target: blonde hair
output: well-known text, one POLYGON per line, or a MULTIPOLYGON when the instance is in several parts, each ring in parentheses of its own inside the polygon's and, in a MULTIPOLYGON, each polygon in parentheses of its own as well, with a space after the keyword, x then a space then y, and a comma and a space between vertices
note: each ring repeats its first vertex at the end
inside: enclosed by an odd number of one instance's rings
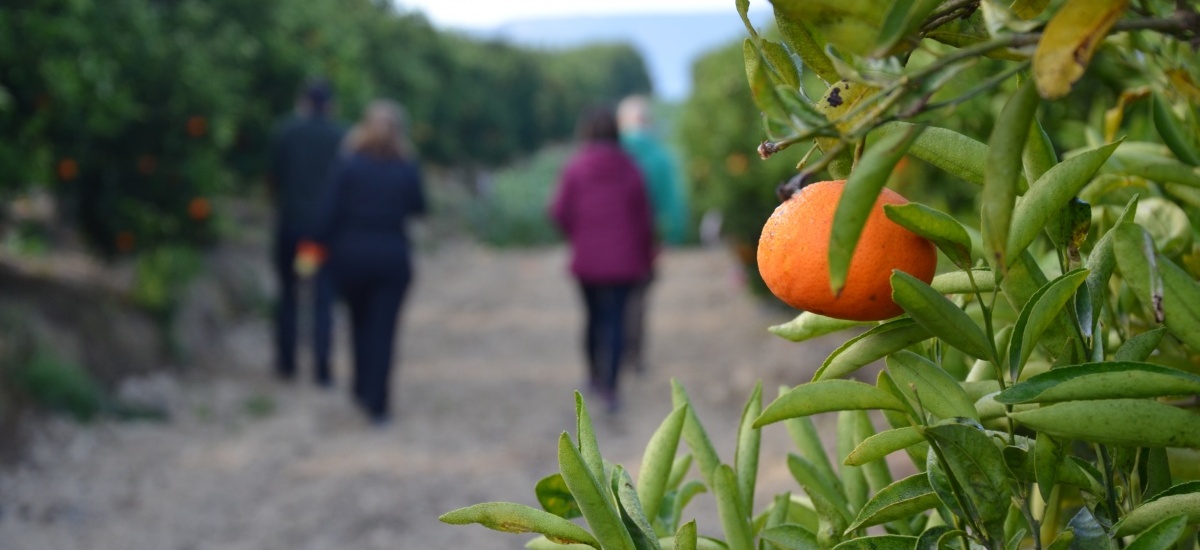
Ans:
POLYGON ((378 157, 407 159, 411 157, 413 149, 407 137, 407 118, 402 106, 392 100, 378 99, 368 104, 361 119, 350 131, 346 139, 345 148, 348 152, 365 154, 378 157))

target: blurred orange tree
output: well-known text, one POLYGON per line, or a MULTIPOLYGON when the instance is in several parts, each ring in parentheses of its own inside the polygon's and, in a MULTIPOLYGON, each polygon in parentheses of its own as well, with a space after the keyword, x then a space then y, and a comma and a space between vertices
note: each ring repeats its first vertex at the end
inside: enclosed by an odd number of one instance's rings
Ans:
POLYGON ((567 136, 582 105, 649 89, 649 79, 641 57, 629 46, 597 46, 564 52, 533 50, 436 30, 419 14, 398 13, 390 2, 375 0, 318 0, 313 2, 210 0, 18 0, 0 6, 0 140, 0 193, 7 195, 35 186, 47 186, 61 201, 65 222, 78 226, 94 248, 109 255, 177 243, 202 244, 216 238, 211 196, 238 191, 262 175, 273 121, 291 109, 298 85, 309 76, 324 75, 335 84, 343 117, 351 119, 372 96, 390 96, 409 106, 415 141, 426 161, 459 166, 495 166, 567 136))

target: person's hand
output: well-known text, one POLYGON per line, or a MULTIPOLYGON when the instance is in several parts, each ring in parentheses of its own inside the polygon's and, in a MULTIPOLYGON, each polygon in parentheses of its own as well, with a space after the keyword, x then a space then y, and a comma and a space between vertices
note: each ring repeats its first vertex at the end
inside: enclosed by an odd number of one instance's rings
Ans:
POLYGON ((326 251, 325 247, 315 242, 307 240, 301 240, 297 245, 294 262, 294 269, 297 275, 302 278, 310 278, 315 274, 325 260, 326 255, 326 251))

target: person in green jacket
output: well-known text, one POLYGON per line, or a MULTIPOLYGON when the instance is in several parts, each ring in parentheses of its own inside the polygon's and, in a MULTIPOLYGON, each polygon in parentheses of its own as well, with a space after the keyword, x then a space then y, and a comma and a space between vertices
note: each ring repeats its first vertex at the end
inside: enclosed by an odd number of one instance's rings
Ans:
MULTIPOLYGON (((686 240, 688 231, 688 208, 678 169, 671 153, 655 133, 649 100, 645 96, 635 95, 626 98, 620 102, 617 113, 622 145, 635 161, 642 173, 652 208, 658 242, 668 246, 679 246, 686 240)), ((653 278, 652 274, 636 285, 628 300, 626 311, 626 345, 624 361, 637 372, 642 372, 645 368, 643 353, 645 329, 644 323, 648 290, 653 278)))

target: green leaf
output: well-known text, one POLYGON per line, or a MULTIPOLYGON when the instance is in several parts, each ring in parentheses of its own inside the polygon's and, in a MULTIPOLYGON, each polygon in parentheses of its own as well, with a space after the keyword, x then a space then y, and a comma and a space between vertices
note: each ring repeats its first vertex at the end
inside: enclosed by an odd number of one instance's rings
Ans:
MULTIPOLYGON (((1104 233, 1093 248, 1086 265, 1089 272, 1087 280, 1088 293, 1093 304, 1092 313, 1089 326, 1094 326, 1100 318, 1101 310, 1099 306, 1107 293, 1109 280, 1116 267, 1116 257, 1113 249, 1114 227, 1104 233)), ((1125 222, 1132 222, 1137 208, 1138 198, 1136 194, 1127 204, 1123 212, 1118 220, 1118 224, 1125 222)))
POLYGON ((768 69, 763 65, 761 55, 752 39, 746 38, 743 43, 744 63, 748 81, 753 99, 759 110, 770 118, 783 121, 789 120, 780 98, 776 95, 775 86, 771 79, 768 69))
POLYGON ((893 171, 896 164, 907 151, 908 147, 925 127, 915 126, 905 132, 886 135, 868 146, 846 182, 835 212, 830 236, 829 255, 830 283, 835 296, 844 288, 852 257, 862 231, 883 187, 893 171))
POLYGON ((974 293, 976 286, 981 293, 987 293, 993 291, 995 287, 995 281, 994 272, 989 269, 973 269, 969 271, 955 271, 936 275, 929 285, 940 294, 967 294, 974 293), (975 287, 971 282, 973 278, 975 287))
POLYGON ((566 485, 560 473, 555 473, 540 480, 535 487, 536 497, 544 510, 565 519, 580 517, 581 513, 577 504, 566 485))
MULTIPOLYGON (((868 501, 869 489, 865 475, 861 467, 847 465, 843 462, 839 464, 839 474, 850 510, 859 510, 868 501)), ((854 413, 859 411, 840 411, 837 416, 835 439, 836 456, 846 456, 859 444, 858 432, 858 424, 860 417, 854 413)))
POLYGON ((718 513, 730 550, 754 550, 750 526, 748 522, 748 515, 741 505, 741 499, 738 491, 736 474, 731 467, 725 464, 720 464, 715 471, 713 491, 717 502, 718 513))
POLYGON ((1188 520, 1187 515, 1175 515, 1159 521, 1142 532, 1133 543, 1126 547, 1126 550, 1171 550, 1175 548, 1175 544, 1183 534, 1186 528, 1188 520))
POLYGON ((845 529, 852 520, 845 494, 834 489, 831 484, 833 479, 821 477, 817 470, 806 460, 794 454, 788 454, 788 467, 794 478, 811 500, 818 517, 818 540, 823 547, 831 546, 831 542, 840 541, 845 529))
POLYGON ((776 5, 774 12, 776 23, 780 33, 791 50, 799 55, 805 66, 812 70, 823 80, 827 83, 832 83, 841 79, 832 62, 825 53, 824 46, 815 38, 812 30, 804 19, 792 19, 776 5))
POLYGON ((784 19, 794 22, 803 22, 811 28, 820 29, 824 42, 833 44, 839 49, 865 56, 874 45, 874 38, 880 30, 883 14, 873 2, 865 0, 771 0, 776 9, 777 21, 782 14, 784 19))
POLYGON ((1200 352, 1200 285, 1187 272, 1165 257, 1159 255, 1158 262, 1164 288, 1164 322, 1169 330, 1178 338, 1194 350, 1200 352))
POLYGON ((1071 550, 1074 543, 1074 531, 1070 529, 1066 529, 1058 534, 1049 546, 1047 550, 1071 550))
POLYGON ((682 511, 691 501, 696 496, 708 491, 707 486, 702 482, 698 480, 691 480, 682 485, 675 495, 673 507, 672 517, 677 520, 681 517, 682 511))
POLYGON ((778 398, 768 406, 754 423, 755 428, 790 418, 801 417, 824 412, 859 409, 888 409, 905 411, 904 404, 890 394, 876 387, 857 381, 836 379, 816 381, 797 386, 778 398))
POLYGON ((900 535, 880 535, 878 536, 869 536, 846 541, 832 548, 834 550, 914 550, 917 541, 917 537, 900 535))
POLYGON ((999 402, 1008 404, 1025 403, 1050 403, 1063 401, 1192 395, 1200 392, 1200 376, 1171 368, 1147 363, 1127 362, 1098 362, 1057 368, 1032 377, 1001 392, 996 398, 999 402))
POLYGON ((815 535, 801 526, 792 523, 766 529, 761 533, 760 538, 772 544, 780 550, 821 550, 815 535))
POLYGON ((864 322, 836 319, 805 311, 791 321, 780 325, 771 326, 768 330, 773 334, 794 342, 800 342, 841 331, 849 328, 869 324, 864 322))
MULTIPOLYGON (((674 490, 678 488, 682 482, 684 477, 690 469, 693 461, 693 455, 687 453, 674 459, 670 472, 667 484, 667 490, 674 490)), ((685 414, 685 422, 686 420, 686 412, 685 414)))
POLYGON ((891 354, 886 361, 888 369, 897 386, 913 404, 914 410, 927 410, 941 419, 965 417, 977 420, 979 416, 974 406, 974 402, 965 392, 956 379, 936 364, 921 356, 906 350, 891 354))
POLYGON ((1192 227, 1188 216, 1184 209, 1170 200, 1159 197, 1147 197, 1139 202, 1134 220, 1145 229, 1152 237, 1160 253, 1169 257, 1176 257, 1185 252, 1191 251, 1193 242, 1192 227))
POLYGON ((909 318, 902 318, 883 323, 849 340, 827 357, 823 364, 814 375, 814 380, 841 378, 850 374, 862 367, 897 351, 933 337, 928 331, 909 318))
POLYGON ((1139 300, 1151 313, 1154 320, 1161 323, 1164 319, 1164 296, 1163 281, 1157 265, 1157 258, 1151 237, 1140 225, 1129 223, 1119 223, 1113 229, 1114 237, 1113 244, 1118 266, 1125 280, 1139 300))
POLYGON ((924 429, 927 436, 946 463, 959 491, 963 494, 968 513, 977 519, 988 536, 995 540, 1003 540, 1003 526, 1010 504, 1010 489, 1004 457, 986 433, 978 428, 962 424, 942 424, 924 429))
POLYGON ((770 64, 778 78, 780 84, 786 85, 793 89, 799 89, 801 86, 800 76, 789 52, 779 43, 764 39, 762 42, 762 54, 770 64))
POLYGON ((1169 103, 1161 93, 1156 91, 1153 95, 1152 104, 1152 116, 1157 130, 1163 141, 1175 155, 1178 159, 1192 166, 1200 166, 1200 145, 1194 136, 1196 132, 1189 133, 1186 129, 1186 122, 1179 120, 1171 108, 1169 103))
POLYGON ((972 356, 983 359, 991 358, 990 345, 982 331, 967 314, 928 285, 906 273, 896 270, 892 274, 893 300, 900 306, 919 324, 932 334, 952 346, 972 356))
POLYGON ((1200 448, 1200 416, 1169 405, 1146 399, 1114 399, 1064 402, 1009 414, 1011 418, 1030 428, 1057 436, 1099 443, 1147 447, 1177 447, 1200 448))
POLYGON ((600 453, 592 422, 581 393, 576 390, 575 394, 577 425, 577 436, 579 443, 578 449, 586 465, 594 478, 598 480, 605 479, 603 461, 600 453))
POLYGON ((539 533, 560 544, 579 543, 598 549, 602 547, 596 538, 574 523, 551 513, 520 504, 503 502, 490 502, 459 509, 440 516, 439 520, 450 525, 462 525, 477 523, 490 529, 511 533, 539 533))
MULTIPOLYGON (((888 466, 885 461, 872 461, 862 465, 862 471, 867 481, 868 486, 872 493, 876 493, 894 482, 888 466)), ((869 413, 863 410, 850 413, 857 416, 855 445, 846 452, 847 457, 864 441, 876 435, 875 429, 869 413)), ((911 534, 906 531, 899 534, 911 534)), ((847 463, 843 464, 852 465, 847 463)))
POLYGON ((651 518, 659 517, 663 497, 667 489, 687 412, 687 406, 683 405, 674 409, 652 435, 644 453, 637 483, 638 496, 647 516, 651 518))
POLYGON ((739 425, 737 436, 737 447, 735 453, 734 463, 738 492, 741 498, 741 508, 747 515, 751 515, 753 511, 755 485, 758 475, 759 454, 761 441, 761 431, 752 427, 753 422, 760 414, 762 410, 762 385, 760 380, 756 385, 744 408, 739 425))
POLYGON ((675 550, 697 550, 697 527, 694 520, 685 524, 678 529, 672 542, 672 548, 675 550))
POLYGON ((1036 443, 1034 449, 1034 472, 1037 485, 1044 502, 1051 502, 1051 493, 1058 480, 1058 470, 1062 468, 1066 449, 1053 437, 1043 432, 1038 432, 1036 436, 1036 443))
POLYGON ((941 0, 897 0, 891 4, 884 18, 872 56, 878 58, 887 56, 889 52, 893 51, 901 40, 917 29, 941 2, 941 0))
POLYGON ((810 417, 803 416, 785 420, 785 427, 789 435, 797 447, 800 454, 817 472, 820 479, 828 480, 834 492, 843 495, 843 489, 828 457, 819 433, 810 417))
POLYGON ((1103 527, 1092 514, 1087 507, 1083 507, 1068 523, 1068 528, 1073 534, 1073 541, 1070 548, 1075 549, 1113 550, 1115 546, 1103 527))
POLYGON ((1091 205, 1077 198, 1073 197, 1061 211, 1056 216, 1052 216, 1046 228, 1046 232, 1055 247, 1067 251, 1071 258, 1077 259, 1079 250, 1086 241, 1091 225, 1091 205))
POLYGON ((889 219, 912 232, 931 241, 960 269, 970 269, 972 265, 970 253, 971 243, 969 235, 962 224, 947 214, 919 203, 911 202, 903 205, 884 205, 884 212, 889 219))
POLYGON ((1010 264, 1031 244, 1038 234, 1048 223, 1091 179, 1120 143, 1119 141, 1089 150, 1067 159, 1051 168, 1031 186, 1021 202, 1017 204, 1012 213, 1011 225, 1004 254, 1005 261, 1010 264))
POLYGON ((884 457, 892 453, 925 441, 925 437, 917 427, 906 427, 883 431, 865 439, 845 458, 844 463, 851 465, 861 465, 884 457))
POLYGON ((914 550, 938 550, 946 546, 940 543, 948 537, 960 537, 966 534, 947 525, 939 525, 927 529, 921 533, 914 550))
MULTIPOLYGON (((984 143, 955 131, 931 125, 915 139, 909 149, 909 154, 943 170, 952 175, 979 186, 984 185, 986 161, 988 154, 988 147, 984 143)), ((889 134, 909 132, 914 125, 906 122, 890 122, 882 125, 874 131, 882 137, 889 134)))
POLYGON ((713 482, 712 473, 721 462, 707 433, 700 422, 694 408, 690 404, 690 400, 685 390, 678 380, 671 379, 673 407, 688 405, 682 435, 696 459, 701 474, 707 484, 711 486, 713 482))
POLYGON ((1145 501, 1114 525, 1112 531, 1119 537, 1143 532, 1165 519, 1181 514, 1186 515, 1188 524, 1200 523, 1200 481, 1189 481, 1177 485, 1145 501))
MULTIPOLYGON (((1034 117, 1031 123, 1028 136, 1022 154, 1022 163, 1024 167, 1024 174, 1026 182, 1035 182, 1058 162, 1053 143, 1038 119, 1034 117)), ((1028 190, 1028 184, 1022 182, 1018 189, 1023 193, 1028 190)))
POLYGON ((1008 353, 1009 368, 1012 379, 1017 380, 1025 364, 1042 335, 1056 320, 1066 304, 1071 300, 1079 286, 1086 280, 1088 273, 1085 269, 1077 269, 1061 276, 1039 289, 1026 304, 1020 313, 1010 341, 1008 353))
POLYGON ((524 547, 528 550, 586 550, 595 547, 585 544, 560 544, 552 541, 544 536, 539 536, 526 543, 524 547))
POLYGON ((1113 157, 1119 162, 1120 166, 1116 173, 1135 176, 1160 183, 1172 183, 1192 187, 1200 187, 1200 171, 1194 167, 1171 158, 1148 154, 1143 151, 1132 148, 1126 149, 1118 148, 1113 157))
POLYGON ((568 434, 565 432, 560 436, 558 448, 558 461, 563 478, 570 491, 575 497, 584 518, 591 529, 596 539, 604 549, 637 550, 630 535, 627 531, 621 518, 608 494, 609 490, 604 487, 592 473, 579 450, 572 442, 568 434))
POLYGON ((1038 97, 1032 80, 1027 80, 1006 103, 989 139, 987 153, 987 162, 981 202, 982 208, 982 229, 984 249, 993 268, 1002 271, 1008 266, 1007 246, 1022 167, 1022 155, 1038 103, 1038 97))
POLYGON ((633 482, 627 471, 622 467, 618 465, 613 470, 611 482, 613 494, 617 497, 616 501, 618 510, 626 530, 630 535, 637 550, 660 550, 658 539, 652 526, 642 507, 633 482))
POLYGON ((1022 19, 1029 20, 1034 18, 1041 14, 1049 4, 1051 0, 1014 0, 1010 6, 1010 8, 1015 15, 1022 19))
POLYGON ((860 528, 878 525, 899 519, 909 518, 939 505, 940 501, 930 485, 926 474, 919 473, 889 485, 875 495, 860 511, 857 517, 847 530, 847 534, 860 528))
POLYGON ((1068 94, 1073 83, 1083 75, 1097 46, 1101 43, 1113 25, 1126 9, 1129 0, 1067 0, 1045 27, 1033 58, 1033 70, 1040 95, 1047 99, 1057 99, 1068 94))

